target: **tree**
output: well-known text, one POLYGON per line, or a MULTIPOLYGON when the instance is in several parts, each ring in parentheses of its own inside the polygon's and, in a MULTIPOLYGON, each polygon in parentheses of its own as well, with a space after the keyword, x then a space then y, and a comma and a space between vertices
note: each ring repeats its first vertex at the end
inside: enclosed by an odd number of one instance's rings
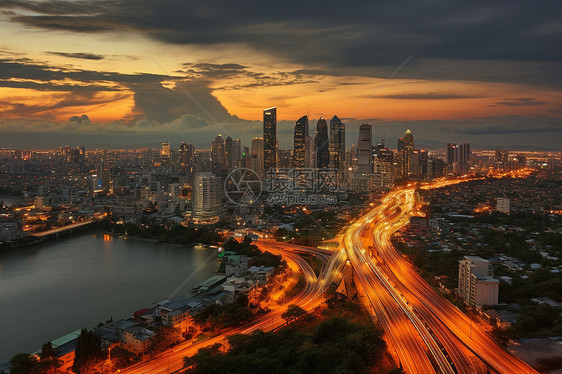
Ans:
POLYGON ((152 337, 150 341, 150 345, 149 350, 156 353, 161 352, 183 341, 183 337, 180 330, 171 326, 160 326, 155 329, 155 333, 152 337))
POLYGON ((294 304, 290 304, 292 305, 289 305, 286 312, 282 313, 281 317, 287 321, 287 323, 289 323, 296 319, 297 319, 303 316, 307 313, 304 309, 294 304))
POLYGON ((101 337, 91 330, 90 332, 87 328, 83 328, 77 340, 75 352, 75 357, 72 369, 76 374, 85 374, 91 372, 93 368, 105 358, 101 343, 101 337))
POLYGON ((40 360, 39 362, 39 366, 42 370, 47 371, 61 367, 61 363, 57 356, 57 355, 51 343, 52 342, 48 342, 43 345, 39 356, 40 360))
POLYGON ((19 353, 12 357, 10 361, 11 367, 10 374, 39 374, 38 362, 35 356, 25 353, 19 353))

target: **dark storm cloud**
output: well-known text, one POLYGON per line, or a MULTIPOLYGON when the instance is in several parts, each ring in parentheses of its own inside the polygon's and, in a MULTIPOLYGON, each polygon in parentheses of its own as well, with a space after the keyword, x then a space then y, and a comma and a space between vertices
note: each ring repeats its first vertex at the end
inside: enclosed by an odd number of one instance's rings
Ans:
POLYGON ((540 101, 535 98, 515 98, 509 99, 509 98, 502 101, 496 102, 495 104, 489 105, 490 107, 505 106, 513 107, 530 106, 535 106, 544 105, 548 104, 548 103, 544 101, 540 101))
POLYGON ((91 53, 75 53, 55 52, 46 52, 53 55, 56 55, 69 58, 81 59, 92 60, 100 60, 104 59, 104 56, 91 53))
POLYGON ((432 92, 428 93, 408 93, 400 94, 382 95, 376 96, 380 98, 385 98, 403 100, 445 100, 456 99, 479 98, 483 96, 465 95, 466 94, 451 93, 435 93, 432 92))
MULTIPOLYGON (((169 76, 153 74, 127 74, 86 70, 82 69, 63 68, 52 65, 36 63, 28 59, 10 60, 0 59, 0 87, 25 88, 48 91, 65 91, 66 95, 59 95, 62 99, 55 104, 44 105, 27 105, 19 103, 6 103, 10 109, 0 112, 3 116, 22 116, 64 107, 107 103, 113 100, 126 97, 125 93, 108 96, 104 99, 96 97, 96 93, 106 91, 125 91, 129 90, 134 92, 136 112, 158 121, 169 121, 194 109, 190 100, 185 95, 163 87, 162 82, 174 79, 181 79, 181 76, 169 76), (66 83, 66 79, 82 83, 66 83)), ((222 114, 226 111, 210 93, 210 88, 195 82, 192 87, 203 102, 218 113, 222 114)))
POLYGON ((0 79, 6 80, 11 78, 43 81, 47 82, 52 81, 68 79, 88 83, 111 82, 124 84, 128 84, 152 82, 160 82, 172 78, 181 78, 180 76, 170 77, 163 75, 143 73, 135 74, 125 74, 114 72, 108 72, 79 69, 73 69, 65 67, 59 67, 52 65, 36 63, 28 59, 11 60, 5 59, 0 59, 0 79))
POLYGON ((82 124, 89 123, 90 121, 89 117, 85 114, 84 114, 80 116, 74 115, 76 116, 71 116, 69 119, 70 122, 76 122, 80 124, 82 124))
POLYGON ((443 130, 445 131, 469 135, 497 135, 528 134, 557 133, 562 132, 562 120, 559 118, 539 117, 531 118, 526 118, 518 116, 508 116, 504 117, 496 117, 475 119, 467 121, 459 121, 459 125, 448 128, 443 130))
POLYGON ((155 2, 151 0, 92 1, 13 1, 1 0, 0 7, 17 11, 21 9, 38 13, 32 16, 27 12, 12 17, 14 21, 33 27, 80 32, 95 32, 113 30, 133 30, 167 43, 188 44, 240 43, 290 61, 324 67, 338 75, 337 69, 356 69, 365 76, 381 73, 372 71, 372 67, 396 66, 414 51, 420 51, 419 55, 401 75, 413 77, 430 74, 438 79, 455 78, 460 74, 471 79, 487 79, 481 75, 474 73, 474 67, 451 69, 426 66, 418 60, 432 59, 448 61, 468 60, 477 65, 484 60, 503 62, 538 62, 548 65, 546 71, 534 72, 529 76, 505 73, 503 79, 517 82, 530 79, 537 84, 561 84, 562 44, 560 6, 558 2, 550 0, 538 2, 519 0, 474 1, 468 2, 443 0, 423 1, 406 0, 395 2, 345 2, 331 0, 304 3, 300 1, 273 2, 213 0, 203 2, 166 0, 155 2))
POLYGON ((28 104, 10 101, 0 101, 0 108, 6 109, 0 110, 0 117, 20 117, 31 116, 40 113, 45 118, 53 119, 56 114, 51 111, 62 108, 83 107, 93 105, 100 105, 110 103, 127 97, 127 94, 118 93, 114 93, 110 95, 102 96, 91 93, 82 93, 66 92, 61 94, 53 95, 54 103, 28 104))

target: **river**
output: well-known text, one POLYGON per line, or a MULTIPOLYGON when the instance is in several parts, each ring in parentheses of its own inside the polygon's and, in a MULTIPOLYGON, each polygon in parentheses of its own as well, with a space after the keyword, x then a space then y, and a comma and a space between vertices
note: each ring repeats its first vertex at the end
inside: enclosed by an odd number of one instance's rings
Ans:
POLYGON ((191 288, 208 278, 217 267, 215 250, 198 247, 178 247, 110 236, 99 233, 85 233, 40 245, 0 253, 0 364, 7 361, 16 353, 36 351, 44 343, 83 327, 91 328, 113 316, 114 320, 129 318, 135 310, 152 307, 154 303, 166 298, 187 280, 179 294, 189 294, 191 288))

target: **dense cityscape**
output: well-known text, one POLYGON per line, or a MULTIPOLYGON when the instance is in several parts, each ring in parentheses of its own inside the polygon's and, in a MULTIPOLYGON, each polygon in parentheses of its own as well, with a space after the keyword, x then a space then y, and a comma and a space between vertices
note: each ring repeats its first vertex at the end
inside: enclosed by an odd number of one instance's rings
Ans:
MULTIPOLYGON (((275 107, 263 111, 263 137, 254 137, 249 148, 238 139, 218 135, 205 150, 186 143, 163 143, 159 149, 89 149, 67 146, 52 150, 2 149, 2 196, 18 199, 16 203, 2 203, 1 239, 3 251, 15 251, 81 232, 103 232, 104 241, 114 237, 162 242, 185 246, 212 246, 219 264, 215 274, 194 287, 134 311, 128 319, 112 320, 52 339, 38 352, 38 364, 55 371, 106 372, 117 368, 130 373, 187 368, 195 361, 185 360, 198 349, 224 344, 227 336, 259 330, 270 331, 335 303, 360 303, 384 332, 386 366, 397 365, 405 371, 477 372, 491 368, 500 372, 528 372, 524 357, 517 359, 501 347, 512 340, 536 336, 536 329, 520 322, 522 308, 536 316, 545 336, 562 332, 558 309, 562 307, 560 300, 561 161, 560 152, 511 152, 507 150, 471 150, 468 143, 448 144, 446 149, 419 150, 409 129, 391 150, 383 139, 374 143, 372 124, 360 124, 356 145, 345 147, 346 125, 335 115, 329 122, 319 117, 313 137, 310 133, 308 116, 301 117, 294 125, 294 149, 279 149, 275 107), (483 248, 497 232, 517 232, 522 249, 506 248, 507 236, 498 247, 483 248), (98 357, 78 355, 83 339, 99 343, 98 357), (424 281, 401 256, 396 257, 396 248, 410 254, 424 281), (541 273, 546 290, 528 281, 541 273), (518 283, 533 287, 531 292, 512 286, 518 283), (537 225, 536 216, 551 218, 537 225), (432 312, 433 305, 447 315, 432 312), (409 325, 401 334, 396 328, 409 325), (438 191, 450 191, 441 198, 438 191)), ((5 367, 21 364, 22 356, 15 356, 5 367)), ((106 315, 114 315, 109 304, 106 315)))
POLYGON ((0 0, 0 374, 530 374, 562 374, 562 69, 560 4, 552 1, 372 1, 274 2, 211 0, 0 0))

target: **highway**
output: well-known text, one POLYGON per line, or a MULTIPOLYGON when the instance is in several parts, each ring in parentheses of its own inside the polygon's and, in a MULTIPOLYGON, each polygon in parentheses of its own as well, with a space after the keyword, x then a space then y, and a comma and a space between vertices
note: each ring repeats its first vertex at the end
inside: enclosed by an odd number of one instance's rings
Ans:
POLYGON ((227 336, 237 334, 249 334, 257 330, 270 331, 281 327, 286 321, 280 317, 289 304, 295 304, 308 311, 314 309, 324 301, 323 294, 331 282, 339 282, 342 276, 340 270, 345 263, 345 254, 341 251, 335 252, 329 257, 330 251, 265 240, 260 240, 257 244, 261 250, 266 250, 274 254, 281 255, 291 268, 301 272, 306 282, 303 290, 291 300, 264 315, 259 317, 248 324, 225 333, 198 343, 187 342, 179 345, 157 356, 120 371, 127 374, 170 373, 180 370, 183 366, 183 357, 195 355, 198 350, 218 343, 223 345, 227 343, 227 336), (321 276, 320 282, 313 270, 305 260, 298 255, 306 251, 320 256, 326 261, 321 276))
MULTIPOLYGON (((455 373, 470 374, 478 372, 471 358, 476 357, 486 364, 490 370, 504 374, 537 373, 524 362, 506 351, 484 331, 460 310, 435 292, 417 273, 407 259, 392 246, 390 239, 394 233, 409 222, 409 218, 416 210, 415 188, 409 186, 389 192, 383 199, 380 204, 349 225, 339 239, 340 247, 333 251, 306 247, 269 240, 260 240, 257 244, 260 249, 282 255, 292 269, 301 272, 306 282, 303 290, 291 300, 246 325, 198 343, 184 343, 156 357, 121 371, 128 374, 171 373, 182 369, 184 356, 193 356, 200 349, 217 343, 225 345, 230 334, 249 334, 257 330, 268 331, 275 330, 286 322, 280 317, 288 304, 295 304, 309 311, 322 304, 325 290, 333 283, 339 284, 342 278, 342 268, 347 264, 353 268, 354 280, 363 304, 376 321, 385 330, 385 338, 396 360, 406 373, 455 373), (318 278, 307 262, 300 257, 302 253, 315 254, 325 263, 318 278)), ((438 188, 472 179, 466 178, 457 180, 441 180, 420 185, 422 189, 438 188)))
MULTIPOLYGON (((492 369, 500 373, 531 373, 535 371, 522 361, 507 352, 477 325, 473 324, 465 314, 433 290, 417 273, 411 264, 392 245, 390 241, 392 234, 408 223, 410 216, 415 212, 415 188, 407 187, 389 193, 382 199, 382 203, 350 225, 344 236, 343 244, 354 269, 355 281, 367 296, 371 311, 386 332, 387 341, 398 357, 398 361, 407 373, 444 372, 472 373, 477 372, 470 359, 471 354, 477 356, 492 369), (436 343, 441 349, 441 355, 435 347, 436 343), (405 324, 411 328, 403 330, 405 324), (420 353, 426 352, 426 357, 420 353)), ((454 183, 465 181, 440 181, 436 183, 423 185, 424 189, 441 187, 454 183)))

